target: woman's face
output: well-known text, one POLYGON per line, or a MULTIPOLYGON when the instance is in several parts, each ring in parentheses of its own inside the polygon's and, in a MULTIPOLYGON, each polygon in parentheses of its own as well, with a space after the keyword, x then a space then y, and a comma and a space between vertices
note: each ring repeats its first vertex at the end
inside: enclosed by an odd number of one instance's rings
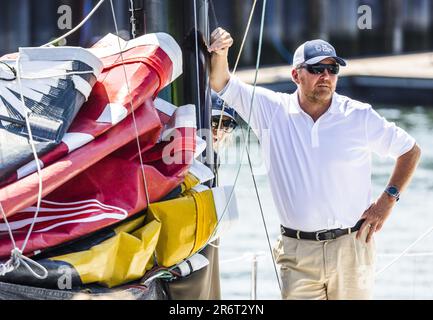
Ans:
POLYGON ((231 119, 231 118, 227 116, 223 116, 222 119, 221 123, 220 130, 218 130, 219 121, 220 117, 216 116, 213 119, 212 123, 213 143, 214 150, 217 150, 219 145, 231 134, 231 132, 227 132, 227 128, 224 127, 224 122, 232 120, 231 119))

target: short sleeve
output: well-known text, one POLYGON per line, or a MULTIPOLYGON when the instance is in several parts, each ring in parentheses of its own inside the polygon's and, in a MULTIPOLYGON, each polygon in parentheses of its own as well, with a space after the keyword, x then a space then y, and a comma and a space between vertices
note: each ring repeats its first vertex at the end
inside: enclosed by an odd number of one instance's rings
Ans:
POLYGON ((369 147, 371 151, 383 157, 391 157, 395 159, 399 157, 412 149, 415 144, 415 139, 404 130, 397 126, 395 123, 387 121, 384 117, 380 116, 373 108, 367 108, 366 127, 366 133, 369 147))
POLYGON ((244 83, 234 76, 231 76, 229 81, 224 89, 217 94, 246 121, 250 120, 251 127, 260 140, 261 139, 262 131, 270 127, 272 118, 275 113, 283 103, 282 94, 258 86, 255 88, 251 85, 244 83), (252 98, 254 93, 254 100, 252 98))

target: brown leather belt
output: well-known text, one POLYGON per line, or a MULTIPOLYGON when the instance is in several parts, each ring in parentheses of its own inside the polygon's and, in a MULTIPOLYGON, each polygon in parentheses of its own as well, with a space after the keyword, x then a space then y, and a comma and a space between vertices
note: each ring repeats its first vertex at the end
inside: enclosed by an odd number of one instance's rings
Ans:
POLYGON ((322 230, 314 232, 306 232, 292 229, 285 227, 281 225, 281 234, 285 236, 297 239, 301 239, 319 241, 327 241, 336 239, 341 236, 346 235, 358 231, 365 220, 363 219, 358 221, 354 227, 342 229, 338 229, 322 230))

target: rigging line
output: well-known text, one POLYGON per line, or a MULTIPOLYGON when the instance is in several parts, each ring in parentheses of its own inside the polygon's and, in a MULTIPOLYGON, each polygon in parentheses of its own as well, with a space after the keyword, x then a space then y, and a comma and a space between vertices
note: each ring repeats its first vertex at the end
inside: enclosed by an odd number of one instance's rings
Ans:
POLYGON ((214 5, 213 0, 208 1, 210 2, 211 9, 215 25, 215 27, 218 27, 219 25, 218 19, 217 18, 215 9, 214 5))
POLYGON ((112 0, 110 0, 111 9, 113 18, 114 25, 116 33, 120 52, 120 56, 121 60, 126 84, 129 97, 130 97, 130 105, 131 113, 134 125, 135 132, 139 158, 140 162, 141 171, 143 179, 144 186, 146 197, 148 207, 150 205, 150 201, 146 176, 144 168, 144 164, 141 152, 141 148, 136 120, 134 110, 132 103, 132 98, 130 90, 129 83, 123 57, 122 48, 120 40, 116 17, 112 0))
MULTIPOLYGON (((242 42, 237 56, 236 61, 234 68, 232 72, 233 76, 236 72, 237 66, 240 59, 247 36, 249 32, 250 26, 254 13, 257 0, 254 0, 247 23, 242 42)), ((222 120, 226 104, 224 102, 222 108, 220 115, 219 121, 218 122, 217 133, 221 130, 222 120)), ((216 145, 217 149, 218 148, 220 140, 217 140, 216 145)), ((216 22, 217 20, 214 8, 213 9, 213 13, 215 17, 216 22)), ((217 164, 219 160, 219 156, 217 152, 217 164)), ((213 5, 212 0, 211 0, 212 6, 213 7, 213 5)))
POLYGON ((100 0, 95 6, 83 20, 75 27, 63 35, 41 46, 42 47, 53 45, 53 44, 58 42, 59 41, 64 39, 70 35, 75 32, 83 26, 81 25, 84 25, 102 4, 105 0, 100 0))
MULTIPOLYGON (((259 67, 260 63, 261 51, 263 39, 263 33, 265 17, 266 0, 263 0, 263 4, 262 11, 260 28, 258 48, 255 71, 255 75, 254 79, 252 96, 250 103, 250 110, 248 119, 247 123, 249 131, 250 125, 253 104, 257 82, 259 67)), ((213 231, 206 243, 197 252, 201 251, 210 241, 214 236, 218 228, 218 226, 226 213, 229 205, 233 197, 236 184, 238 180, 241 168, 242 160, 247 149, 247 145, 246 142, 242 151, 241 160, 235 179, 233 186, 230 193, 229 198, 224 208, 223 212, 221 216, 218 220, 216 226, 213 231)), ((281 291, 281 284, 279 279, 278 272, 276 272, 277 282, 281 291)), ((178 266, 179 263, 169 268, 173 269, 178 266)), ((192 256, 192 255, 183 260, 186 260, 192 256)), ((274 263, 275 271, 277 270, 274 263)), ((269 238, 268 238, 268 242, 270 245, 269 238)), ((260 207, 262 211, 262 207, 260 206, 260 207)))
MULTIPOLYGON (((406 252, 405 257, 428 257, 433 256, 433 252, 414 252, 412 253, 407 253, 406 252)), ((401 254, 389 253, 380 253, 376 255, 378 256, 376 257, 395 257, 400 255, 401 254)))
MULTIPOLYGON (((195 38, 195 48, 196 68, 196 72, 197 98, 198 112, 199 114, 198 119, 200 131, 202 129, 201 116, 201 109, 200 92, 199 63, 199 59, 198 38, 198 28, 197 11, 197 7, 196 0, 193 0, 194 14, 194 18, 195 38)), ((202 160, 202 155, 200 155, 200 159, 202 160)))
POLYGON ((264 228, 269 250, 271 253, 271 257, 274 269, 276 275, 280 290, 282 289, 280 279, 278 274, 277 267, 275 260, 272 254, 272 247, 266 222, 264 215, 264 212, 261 199, 259 193, 257 184, 253 169, 248 145, 249 141, 250 134, 251 128, 248 128, 248 130, 247 137, 245 137, 244 129, 240 128, 244 142, 246 146, 246 150, 248 162, 255 191, 259 207, 264 228))
POLYGON ((425 232, 420 236, 405 249, 395 258, 388 264, 384 267, 378 271, 376 273, 376 277, 380 275, 394 264, 404 256, 405 256, 407 252, 422 240, 428 236, 433 230, 433 226, 432 226, 425 232))
MULTIPOLYGON (((242 152, 240 163, 233 186, 231 190, 229 198, 226 204, 223 212, 221 216, 218 221, 217 225, 213 233, 210 238, 212 238, 214 235, 220 222, 223 218, 227 211, 229 205, 232 199, 234 194, 234 190, 236 186, 239 176, 241 170, 242 160, 246 151, 248 155, 248 159, 256 193, 263 221, 269 248, 272 254, 272 247, 270 242, 269 235, 264 217, 263 209, 253 171, 247 142, 244 135, 244 148, 242 152)), ((253 90, 250 103, 250 107, 248 119, 247 124, 247 132, 249 132, 251 128, 250 124, 255 93, 257 82, 261 53, 263 38, 263 33, 265 17, 266 1, 267 0, 263 0, 262 14, 261 19, 259 38, 258 50, 256 63, 255 74, 253 85, 253 90)), ((276 264, 274 259, 272 259, 275 273, 280 291, 282 290, 281 284, 277 269, 276 264)))
MULTIPOLYGON (((241 55, 243 51, 244 46, 247 36, 248 35, 251 23, 254 13, 257 1, 258 0, 254 0, 250 13, 247 23, 242 42, 236 59, 235 65, 232 72, 233 76, 236 73, 237 67, 240 60, 241 55)), ((221 128, 223 115, 225 107, 226 104, 224 102, 221 112, 218 124, 217 133, 221 128)), ((219 141, 217 141, 217 146, 219 145, 219 141)), ((218 160, 218 156, 217 154, 217 158, 218 160)))
MULTIPOLYGON (((256 62, 255 72, 255 76, 253 84, 253 90, 251 99, 250 104, 250 111, 247 123, 248 127, 250 127, 251 114, 255 92, 259 67, 261 52, 262 43, 263 35, 263 31, 265 15, 266 0, 263 0, 263 4, 261 21, 259 37, 258 50, 256 62)), ((228 206, 232 199, 238 178, 240 173, 242 161, 245 151, 247 148, 246 142, 242 151, 240 162, 235 179, 233 186, 230 193, 229 198, 224 208, 223 212, 221 216, 218 220, 213 232, 209 238, 206 244, 201 247, 198 251, 201 251, 211 240, 215 234, 218 227, 227 210, 228 206)), ((186 261, 190 256, 185 259, 186 261)))
MULTIPOLYGON (((429 251, 426 252, 424 251, 420 252, 405 253, 407 254, 403 255, 408 258, 415 257, 433 257, 433 252, 429 251)), ((396 257, 401 254, 397 253, 394 253, 390 252, 392 253, 379 253, 375 256, 382 258, 391 257, 396 257)))
POLYGON ((254 1, 250 14, 247 24, 246 31, 244 34, 244 35, 236 62, 234 68, 232 72, 233 74, 236 72, 238 64, 240 59, 241 53, 243 50, 243 49, 249 30, 253 16, 257 0, 254 0, 254 1))
MULTIPOLYGON (((264 215, 264 212, 261 199, 259 195, 258 187, 257 184, 256 179, 254 174, 249 151, 249 147, 247 147, 247 156, 253 182, 258 202, 262 219, 263 224, 265 231, 266 236, 269 249, 271 253, 272 260, 274 269, 278 283, 280 291, 282 291, 281 283, 278 272, 275 259, 274 258, 272 254, 272 247, 267 226, 264 215)), ((249 126, 248 131, 248 137, 249 139, 250 128, 249 126)), ((248 141, 245 141, 245 144, 248 145, 248 141)), ((242 131, 243 136, 244 134, 243 129, 241 129, 242 131)))

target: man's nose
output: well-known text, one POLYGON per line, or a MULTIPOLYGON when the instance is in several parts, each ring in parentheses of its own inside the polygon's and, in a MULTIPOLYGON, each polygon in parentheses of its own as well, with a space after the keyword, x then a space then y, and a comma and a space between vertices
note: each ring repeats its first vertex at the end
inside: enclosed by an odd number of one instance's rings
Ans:
POLYGON ((325 78, 327 79, 329 78, 331 74, 329 70, 327 69, 326 68, 322 74, 321 73, 321 78, 325 78))

